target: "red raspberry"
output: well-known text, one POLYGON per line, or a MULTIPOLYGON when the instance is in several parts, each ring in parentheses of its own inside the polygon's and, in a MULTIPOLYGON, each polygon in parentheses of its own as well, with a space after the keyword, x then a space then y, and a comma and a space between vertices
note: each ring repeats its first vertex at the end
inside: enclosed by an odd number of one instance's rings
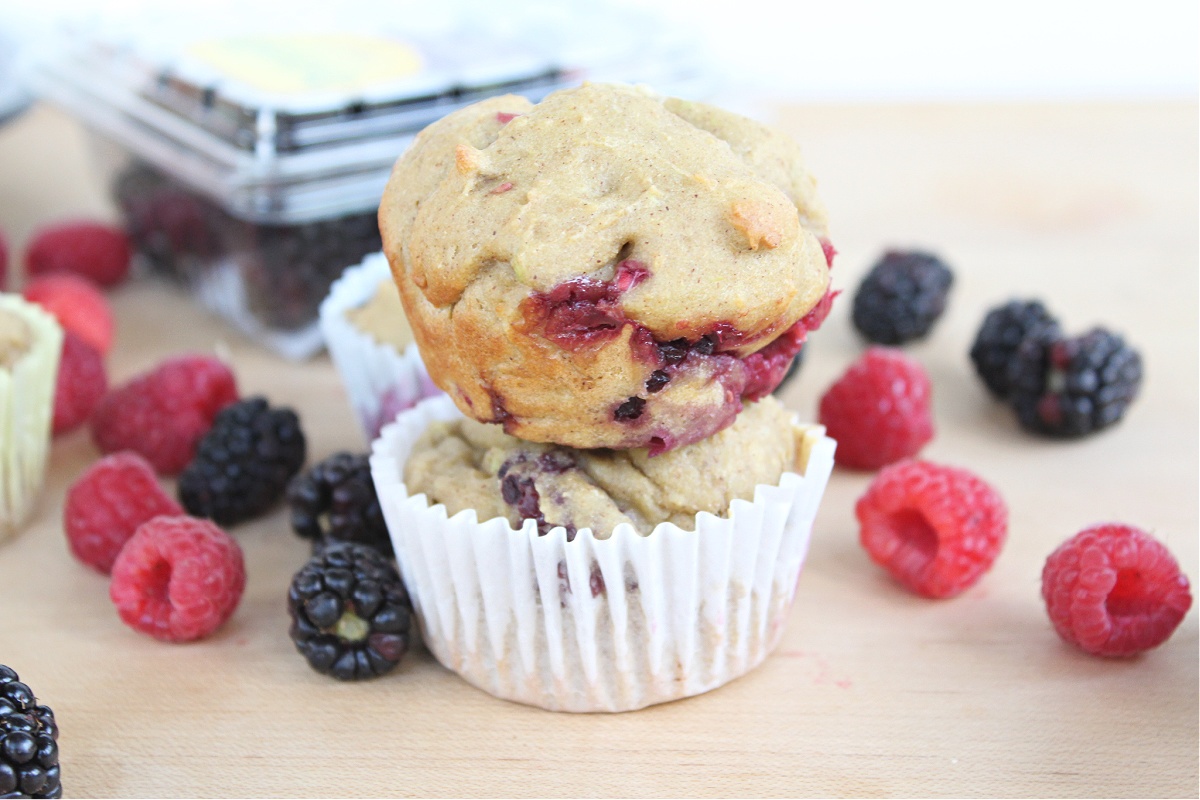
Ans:
POLYGON ((25 256, 27 276, 34 276, 55 273, 68 273, 83 276, 103 287, 115 286, 125 279, 130 269, 131 250, 127 235, 119 228, 94 222, 80 221, 63 223, 41 229, 29 244, 25 256))
POLYGON ((103 358, 99 352, 75 334, 67 330, 64 337, 56 384, 52 425, 54 435, 69 432, 84 424, 107 391, 108 385, 103 358))
POLYGON ((829 435, 837 441, 836 463, 851 468, 873 470, 918 453, 934 436, 930 406, 931 384, 922 366, 896 349, 871 346, 826 392, 820 401, 819 416, 829 435))
POLYGON ((241 599, 246 580, 242 550, 236 541, 210 521, 186 516, 158 516, 141 525, 122 549, 113 566, 110 596, 124 622, 135 629, 167 642, 193 641, 209 635, 230 618, 241 599))
POLYGON ((1092 654, 1104 656, 1131 656, 1159 645, 1169 638, 1193 603, 1188 580, 1167 548, 1141 529, 1126 525, 1108 524, 1087 528, 1065 542, 1046 561, 1042 575, 1042 594, 1051 620, 1060 637, 1092 654))
POLYGON ((91 422, 93 439, 102 452, 109 453, 129 449, 143 455, 161 475, 180 473, 192 459, 196 445, 210 428, 214 418, 220 410, 238 399, 235 378, 228 366, 215 358, 194 355, 173 358, 108 393, 94 411, 91 422))
POLYGON ((125 451, 99 459, 68 489, 64 505, 64 529, 72 552, 82 562, 105 574, 109 573, 121 549, 142 523, 161 515, 176 516, 185 513, 178 503, 163 491, 150 464, 137 454, 125 451))
POLYGON ((884 468, 856 504, 856 515, 860 524, 860 542, 872 559, 890 572, 903 585, 918 594, 933 598, 951 597, 971 586, 991 567, 1006 537, 1007 509, 1001 497, 990 485, 966 470, 911 459, 884 468))
POLYGON ((113 317, 107 300, 95 284, 85 278, 64 274, 43 276, 34 279, 27 284, 23 292, 25 299, 38 304, 55 316, 64 329, 74 332, 103 355, 107 355, 111 347, 114 327, 113 317))

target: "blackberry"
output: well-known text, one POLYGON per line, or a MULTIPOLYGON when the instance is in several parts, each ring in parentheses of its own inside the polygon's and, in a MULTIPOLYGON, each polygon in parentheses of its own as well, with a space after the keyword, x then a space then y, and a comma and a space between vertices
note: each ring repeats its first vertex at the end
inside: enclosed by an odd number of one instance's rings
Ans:
POLYGON ((1115 424, 1122 418, 1139 391, 1143 373, 1141 356, 1119 336, 1101 328, 1096 328, 1079 337, 1066 339, 1060 338, 1048 343, 1036 338, 1026 338, 1016 350, 1007 375, 1010 393, 1009 400, 1023 428, 1044 435, 1068 438, 1084 436, 1115 424))
POLYGON ((992 309, 987 313, 970 350, 970 357, 977 373, 994 396, 1000 399, 1006 398, 1009 392, 1008 379, 1009 364, 1015 356, 1018 346, 1027 338, 1035 338, 1044 344, 1061 337, 1061 330, 1058 322, 1039 301, 1012 300, 1006 304, 992 309))
POLYGON ((376 213, 372 211, 292 225, 256 224, 229 218, 221 230, 228 239, 245 286, 248 308, 255 317, 269 327, 284 330, 297 330, 317 320, 320 304, 328 293, 331 285, 349 264, 356 264, 369 254, 381 250, 382 242, 376 213))
POLYGON ((49 707, 38 704, 30 688, 19 680, 17 673, 7 666, 0 665, 0 798, 62 798, 62 789, 57 741, 58 731, 53 712, 49 707))
POLYGON ((270 508, 284 493, 290 480, 304 464, 307 444, 295 412, 288 408, 271 408, 263 397, 253 397, 230 405, 218 413, 211 428, 198 445, 193 459, 180 475, 178 489, 181 504, 192 515, 209 518, 222 525, 234 524, 256 517, 270 508))
POLYGON ((782 392, 797 373, 804 359, 805 350, 805 346, 801 344, 801 347, 793 358, 780 382, 772 392, 772 394, 778 394, 782 392))
POLYGON ((297 649, 317 672, 347 681, 364 679, 384 674, 396 666, 407 650, 412 626, 411 603, 400 577, 388 558, 370 546, 346 542, 331 542, 308 562, 294 577, 288 593, 288 608, 292 621, 290 635, 297 649))
POLYGON ((287 499, 291 509, 291 525, 297 535, 313 541, 314 549, 328 541, 351 541, 369 545, 390 556, 393 550, 371 475, 368 456, 339 451, 292 480, 288 488, 287 499))
POLYGON ((874 266, 859 286, 854 298, 852 316, 855 327, 872 343, 896 345, 924 337, 943 312, 953 279, 951 271, 938 257, 923 252, 889 251, 874 266))

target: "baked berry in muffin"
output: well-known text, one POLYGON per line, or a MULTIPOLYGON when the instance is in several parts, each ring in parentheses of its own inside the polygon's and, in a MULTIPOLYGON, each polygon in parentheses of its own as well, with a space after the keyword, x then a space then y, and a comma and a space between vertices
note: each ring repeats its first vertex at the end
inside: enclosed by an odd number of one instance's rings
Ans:
POLYGON ((700 440, 730 425, 747 401, 759 400, 778 385, 805 337, 828 312, 830 259, 825 212, 793 140, 760 124, 702 104, 663 98, 634 87, 587 85, 553 94, 536 106, 516 96, 493 98, 450 115, 426 129, 394 168, 379 211, 384 247, 428 373, 466 415, 482 422, 497 422, 516 438, 580 448, 648 448, 652 455, 700 440))

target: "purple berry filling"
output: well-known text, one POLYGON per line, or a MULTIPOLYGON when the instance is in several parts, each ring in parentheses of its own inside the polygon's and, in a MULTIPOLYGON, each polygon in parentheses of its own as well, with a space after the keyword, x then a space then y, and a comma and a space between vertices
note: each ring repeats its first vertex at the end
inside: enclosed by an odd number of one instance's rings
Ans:
MULTIPOLYGON (((769 330, 750 335, 728 322, 716 322, 707 333, 693 342, 685 338, 658 341, 650 330, 627 317, 619 301, 621 295, 649 277, 649 270, 640 262, 629 258, 619 263, 613 280, 607 283, 583 277, 562 283, 546 293, 534 293, 521 303, 524 333, 539 332, 566 350, 575 351, 597 347, 615 338, 626 325, 634 326, 630 345, 634 358, 655 368, 645 383, 646 394, 654 394, 665 388, 680 371, 703 370, 724 389, 724 408, 717 413, 703 413, 676 433, 655 429, 645 431, 651 456, 700 440, 728 426, 741 410, 743 401, 757 401, 778 387, 809 332, 817 329, 824 321, 838 292, 827 290, 817 304, 802 318, 757 352, 741 357, 729 353, 773 332, 769 330)), ((646 398, 633 396, 613 408, 613 420, 634 427, 653 417, 645 414, 646 398)), ((828 241, 821 240, 826 262, 831 265, 836 252, 828 241)))
MULTIPOLYGON (((498 472, 502 497, 507 504, 515 509, 522 520, 532 519, 536 522, 539 536, 545 536, 558 525, 547 521, 541 509, 541 498, 535 483, 534 475, 538 473, 558 474, 574 467, 575 463, 568 454, 560 451, 547 451, 531 462, 526 453, 519 453, 504 463, 498 472)), ((568 541, 572 541, 576 533, 575 527, 569 523, 564 525, 568 541)))
POLYGON ((624 422, 638 419, 642 414, 645 408, 646 402, 644 399, 635 396, 629 398, 615 409, 613 416, 615 420, 624 422))
POLYGON ((647 392, 652 394, 657 392, 664 388, 670 380, 670 375, 664 370, 660 369, 654 371, 648 379, 645 384, 647 392))
POLYGON ((513 416, 507 409, 501 395, 494 390, 489 388, 487 391, 491 401, 492 422, 501 424, 504 428, 508 433, 514 422, 513 416))

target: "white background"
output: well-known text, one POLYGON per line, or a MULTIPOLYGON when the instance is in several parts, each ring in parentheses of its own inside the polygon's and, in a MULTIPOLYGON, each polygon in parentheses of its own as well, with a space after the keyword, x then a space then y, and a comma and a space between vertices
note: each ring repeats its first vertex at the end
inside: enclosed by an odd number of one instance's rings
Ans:
POLYGON ((1142 97, 1196 97, 1198 91, 1200 19, 1197 0, 1139 0, 1128 2, 1068 0, 910 0, 906 2, 856 0, 632 0, 631 5, 659 11, 680 25, 691 26, 709 45, 732 79, 807 100, 886 101, 1002 99, 1124 99, 1142 97))
MULTIPOLYGON (((726 84, 748 86, 765 93, 813 101, 1044 100, 1198 97, 1200 16, 1198 0, 1002 0, 676 0, 604 0, 660 16, 666 24, 698 40, 726 84)), ((410 19, 464 17, 478 24, 506 27, 528 18, 595 14, 600 0, 323 0, 319 4, 292 0, 268 0, 273 18, 282 22, 316 9, 370 19, 371 2, 380 2, 377 11, 410 19)), ((26 32, 63 17, 107 17, 140 8, 162 13, 194 7, 161 0, 0 0, 0 28, 26 32)), ((202 5, 210 16, 238 16, 248 3, 259 5, 264 0, 213 0, 202 5)))

